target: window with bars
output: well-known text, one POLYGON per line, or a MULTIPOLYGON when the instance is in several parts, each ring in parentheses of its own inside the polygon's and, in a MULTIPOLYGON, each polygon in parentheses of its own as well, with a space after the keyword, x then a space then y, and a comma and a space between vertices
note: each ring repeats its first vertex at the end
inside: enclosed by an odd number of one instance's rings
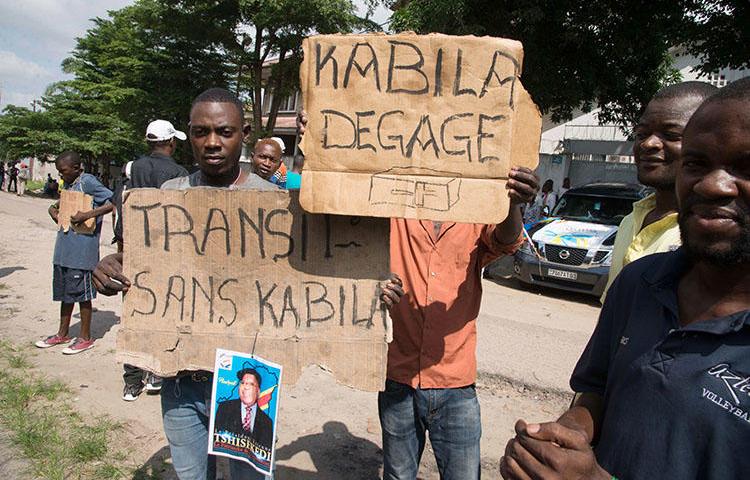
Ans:
MULTIPOLYGON (((300 104, 300 100, 301 95, 299 91, 298 91, 293 94, 284 98, 280 103, 279 112, 281 113, 296 112, 300 104)), ((270 111, 271 105, 273 100, 272 95, 268 95, 268 100, 265 105, 265 112, 266 116, 270 111)))
POLYGON ((708 82, 713 85, 720 88, 726 86, 728 82, 727 81, 725 75, 717 72, 715 73, 709 74, 708 78, 708 82))

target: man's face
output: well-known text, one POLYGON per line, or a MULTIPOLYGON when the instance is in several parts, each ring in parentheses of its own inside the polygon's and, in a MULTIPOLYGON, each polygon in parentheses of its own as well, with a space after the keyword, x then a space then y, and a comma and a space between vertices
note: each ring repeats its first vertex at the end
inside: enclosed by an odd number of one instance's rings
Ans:
POLYGON ((678 172, 676 187, 680 209, 680 226, 682 238, 687 251, 693 258, 721 265, 732 265, 750 262, 750 102, 737 99, 714 101, 697 113, 687 130, 683 141, 682 158, 678 172))
POLYGON ((634 130, 635 138, 633 149, 639 183, 661 190, 670 190, 674 188, 677 164, 681 151, 683 131, 692 114, 700 104, 700 99, 690 96, 683 97, 651 100, 634 130))
POLYGON ((221 102, 199 102, 191 109, 189 134, 193 152, 202 172, 209 177, 221 177, 230 175, 238 169, 244 135, 243 130, 243 121, 239 112, 234 104, 221 102))
POLYGON ((269 179, 277 170, 281 163, 281 153, 280 149, 276 143, 271 141, 265 142, 265 141, 257 144, 254 150, 252 159, 253 169, 255 173, 265 179, 269 179))
POLYGON ((259 392, 259 386, 256 377, 251 374, 245 374, 241 381, 239 391, 240 399, 242 403, 249 407, 256 403, 259 392))
POLYGON ((66 184, 68 185, 74 182, 81 172, 80 165, 69 161, 64 161, 56 162, 56 167, 61 176, 66 184))

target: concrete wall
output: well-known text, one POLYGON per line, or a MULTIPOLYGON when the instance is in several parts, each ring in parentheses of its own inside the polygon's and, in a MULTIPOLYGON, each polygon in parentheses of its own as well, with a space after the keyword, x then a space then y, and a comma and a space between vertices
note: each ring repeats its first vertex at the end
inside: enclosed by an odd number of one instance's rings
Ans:
POLYGON ((638 183, 637 178, 636 164, 628 163, 577 161, 573 160, 570 164, 568 175, 571 180, 571 187, 576 187, 596 182, 609 182, 638 183))
POLYGON ((596 182, 612 182, 637 183, 637 174, 635 164, 629 163, 571 160, 569 156, 557 155, 547 155, 541 154, 539 163, 536 172, 542 184, 549 179, 553 179, 555 192, 559 190, 565 177, 570 177, 571 187, 576 187, 596 182))
POLYGON ((558 155, 550 155, 540 154, 540 160, 536 172, 540 180, 540 185, 544 183, 547 179, 552 179, 554 183, 554 190, 557 192, 562 185, 563 180, 568 174, 570 159, 568 156, 558 155))

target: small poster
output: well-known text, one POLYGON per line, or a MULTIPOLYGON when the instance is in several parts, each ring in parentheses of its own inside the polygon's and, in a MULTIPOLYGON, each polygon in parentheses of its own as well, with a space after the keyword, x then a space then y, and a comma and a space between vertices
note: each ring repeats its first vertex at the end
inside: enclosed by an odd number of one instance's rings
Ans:
POLYGON ((210 420, 209 453, 247 462, 260 472, 267 475, 271 475, 274 459, 279 393, 282 371, 282 366, 252 355, 217 348, 216 352, 212 394, 212 410, 210 420))

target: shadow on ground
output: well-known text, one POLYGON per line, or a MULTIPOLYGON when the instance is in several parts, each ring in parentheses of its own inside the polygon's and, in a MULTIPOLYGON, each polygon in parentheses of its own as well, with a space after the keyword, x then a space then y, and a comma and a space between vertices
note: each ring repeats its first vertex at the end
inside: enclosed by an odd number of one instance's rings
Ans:
POLYGON ((132 480, 149 480, 153 479, 168 480, 177 480, 176 472, 168 461, 170 458, 170 451, 168 446, 164 446, 150 457, 151 458, 133 473, 132 480))
MULTIPOLYGON (((119 317, 113 311, 101 310, 97 310, 92 313, 91 335, 93 339, 97 339, 101 338, 110 331, 113 326, 119 322, 119 317)), ((80 315, 77 311, 73 316, 74 319, 78 319, 79 321, 71 325, 70 330, 70 335, 75 337, 80 330, 80 315)))
POLYGON ((354 436, 342 422, 330 421, 323 425, 323 431, 319 433, 303 436, 278 449, 276 453, 276 467, 275 480, 334 480, 339 479, 366 480, 379 478, 379 472, 382 461, 382 452, 378 445, 366 439, 354 436), (279 461, 288 460, 301 452, 306 452, 312 460, 315 471, 309 471, 278 464, 279 461))
POLYGON ((3 278, 17 271, 26 270, 26 268, 22 266, 14 266, 12 267, 4 267, 0 268, 0 278, 3 278))
MULTIPOLYGON (((301 437, 289 444, 277 449, 274 480, 368 480, 380 478, 380 467, 382 463, 382 452, 378 445, 366 439, 354 436, 342 422, 331 421, 324 424, 322 432, 301 437), (312 461, 314 471, 278 464, 301 453, 306 453, 312 461)), ((173 480, 177 478, 169 461, 170 457, 169 446, 164 446, 133 474, 132 480, 143 480, 157 478, 164 480, 173 480)), ((217 456, 218 478, 228 480, 228 464, 224 465, 226 459, 217 456)))

